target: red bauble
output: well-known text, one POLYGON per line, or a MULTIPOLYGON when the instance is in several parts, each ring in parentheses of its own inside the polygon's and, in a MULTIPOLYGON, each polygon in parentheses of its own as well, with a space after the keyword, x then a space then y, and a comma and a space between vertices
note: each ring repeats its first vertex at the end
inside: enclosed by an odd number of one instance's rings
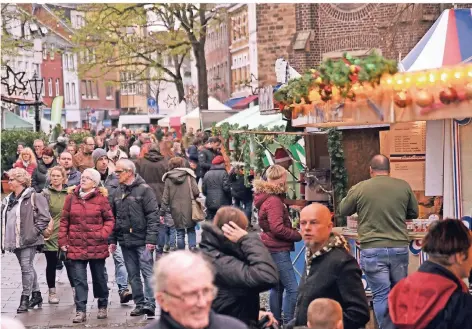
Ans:
POLYGON ((326 94, 329 95, 332 93, 332 87, 328 85, 323 88, 323 89, 326 94))
POLYGON ((415 100, 417 105, 421 107, 427 107, 432 105, 434 101, 434 99, 433 95, 429 93, 425 90, 420 90, 416 95, 415 100))
POLYGON ((439 97, 441 102, 446 105, 450 104, 454 102, 458 99, 458 95, 456 90, 454 88, 450 87, 449 87, 441 91, 439 97))
POLYGON ((351 74, 350 73, 349 78, 352 83, 357 83, 358 81, 358 75, 356 74, 351 74))
POLYGON ((397 106, 401 108, 404 108, 412 104, 412 98, 408 92, 409 91, 401 91, 397 93, 396 93, 394 97, 394 101, 397 106))

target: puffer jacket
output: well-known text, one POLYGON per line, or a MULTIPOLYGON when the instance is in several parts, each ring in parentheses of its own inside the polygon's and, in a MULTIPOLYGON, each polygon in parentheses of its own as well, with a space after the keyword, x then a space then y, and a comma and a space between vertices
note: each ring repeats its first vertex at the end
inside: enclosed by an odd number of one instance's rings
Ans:
POLYGON ((260 228, 262 229, 261 238, 265 245, 271 252, 288 251, 293 251, 295 242, 301 241, 302 237, 298 231, 292 227, 292 225, 287 207, 283 202, 283 197, 285 193, 284 189, 262 180, 255 180, 254 185, 255 189, 254 204, 258 212, 258 219, 260 228))
POLYGON ((158 204, 161 205, 162 201, 162 195, 164 191, 164 183, 162 179, 164 175, 167 171, 168 162, 166 158, 160 154, 155 150, 150 150, 143 158, 139 159, 135 162, 137 172, 146 182, 153 190, 155 194, 158 204))
POLYGON ((203 179, 202 191, 206 198, 206 205, 207 209, 212 210, 218 210, 220 207, 230 205, 232 204, 231 191, 231 187, 228 174, 223 163, 218 165, 212 165, 209 171, 205 175, 203 179))
POLYGON ((32 178, 32 187, 39 193, 46 187, 47 175, 48 170, 53 167, 57 165, 56 159, 55 159, 49 164, 45 164, 44 162, 39 165, 38 166, 33 173, 32 178))
POLYGON ((116 220, 116 224, 112 234, 109 239, 109 244, 115 244, 118 242, 123 246, 130 248, 140 247, 150 243, 156 246, 159 223, 157 202, 152 188, 145 182, 141 176, 137 175, 134 181, 131 185, 120 184, 114 193, 112 207, 116 220))
POLYGON ((74 188, 69 188, 67 197, 65 201, 60 224, 58 240, 59 248, 63 246, 68 246, 67 258, 73 260, 105 259, 109 256, 107 240, 113 229, 115 222, 108 199, 108 194, 106 189, 102 187, 98 188, 83 198, 79 196, 80 185, 74 188))
POLYGON ((200 243, 200 249, 213 265, 216 271, 215 284, 218 288, 218 293, 212 305, 212 309, 219 314, 231 316, 240 320, 253 327, 257 322, 260 307, 259 302, 259 293, 266 291, 275 286, 279 279, 277 268, 270 254, 256 233, 250 233, 244 236, 236 243, 229 241, 218 227, 209 223, 202 223, 202 239, 200 243))
POLYGON ((172 217, 174 220, 174 224, 177 229, 190 228, 195 227, 196 223, 192 219, 192 208, 191 191, 196 199, 199 195, 199 191, 194 172, 190 169, 186 168, 176 168, 164 174, 163 179, 165 185, 160 212, 160 216, 164 216, 166 212, 170 212, 172 217))
POLYGON ((3 199, 1 207, 1 242, 2 250, 4 250, 5 231, 6 223, 6 213, 9 207, 9 203, 19 202, 18 210, 19 210, 16 223, 17 228, 16 243, 16 248, 23 248, 41 245, 44 245, 44 239, 41 234, 48 225, 50 219, 48 203, 45 197, 35 192, 33 188, 26 188, 16 200, 13 193, 11 193, 3 199), (34 200, 36 211, 36 218, 34 218, 35 211, 31 202, 31 197, 34 192, 35 194, 34 200))
POLYGON ((13 168, 20 168, 24 169, 31 175, 33 175, 35 169, 37 168, 37 164, 36 163, 32 163, 30 162, 26 167, 23 162, 24 161, 18 160, 13 164, 13 168))

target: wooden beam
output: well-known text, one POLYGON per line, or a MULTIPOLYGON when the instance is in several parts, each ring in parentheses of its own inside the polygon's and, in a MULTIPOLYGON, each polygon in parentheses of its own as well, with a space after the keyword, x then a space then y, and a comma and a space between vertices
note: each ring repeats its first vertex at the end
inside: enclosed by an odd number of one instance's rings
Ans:
MULTIPOLYGON (((267 131, 262 131, 242 130, 230 130, 229 133, 234 134, 246 134, 265 135, 290 135, 301 136, 312 135, 317 133, 319 132, 306 133, 308 132, 285 132, 279 131, 281 132, 267 131)), ((320 132, 323 133, 325 132, 320 132)))

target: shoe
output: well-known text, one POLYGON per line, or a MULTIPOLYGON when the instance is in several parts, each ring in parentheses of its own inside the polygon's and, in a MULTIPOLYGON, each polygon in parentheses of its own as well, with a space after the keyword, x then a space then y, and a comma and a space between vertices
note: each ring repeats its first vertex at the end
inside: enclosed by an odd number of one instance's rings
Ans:
POLYGON ((145 313, 144 309, 138 306, 134 309, 134 310, 130 312, 130 316, 141 316, 145 314, 145 313))
POLYGON ((29 301, 29 296, 23 295, 21 297, 20 304, 17 310, 17 313, 23 313, 28 311, 29 301))
POLYGON ((155 310, 152 309, 147 307, 145 307, 143 308, 144 314, 147 314, 145 315, 150 316, 154 317, 155 315, 155 310))
POLYGON ((36 306, 38 306, 38 308, 42 308, 43 299, 40 291, 35 291, 37 292, 32 292, 32 297, 29 303, 29 308, 32 309, 36 306))
POLYGON ((97 316, 97 319, 106 319, 107 317, 107 309, 105 308, 99 308, 97 316))
POLYGON ((56 289, 57 288, 51 288, 49 289, 48 302, 50 304, 57 304, 59 303, 59 299, 57 298, 56 289))
POLYGON ((168 253, 170 249, 170 246, 169 245, 165 245, 163 249, 163 250, 164 253, 168 253))
POLYGON ((86 321, 86 313, 84 312, 77 312, 75 317, 73 318, 72 322, 75 323, 82 323, 86 321))
POLYGON ((127 290, 123 290, 120 294, 119 292, 120 299, 120 303, 123 304, 127 303, 132 300, 132 293, 128 292, 130 291, 126 289, 127 290))
POLYGON ((56 265, 56 270, 62 270, 64 266, 63 262, 61 262, 56 265))

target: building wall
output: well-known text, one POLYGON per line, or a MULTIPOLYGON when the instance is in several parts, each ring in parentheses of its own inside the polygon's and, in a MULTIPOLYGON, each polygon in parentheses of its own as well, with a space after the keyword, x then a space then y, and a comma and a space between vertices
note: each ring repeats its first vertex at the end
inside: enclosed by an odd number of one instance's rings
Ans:
POLYGON ((77 55, 71 52, 67 51, 62 54, 63 79, 64 97, 64 107, 66 114, 66 122, 74 123, 78 125, 81 121, 80 114, 80 107, 81 97, 79 91, 80 85, 80 81, 78 77, 77 64, 78 66, 77 55))
POLYGON ((43 91, 44 89, 43 98, 43 102, 46 106, 50 108, 55 97, 64 95, 63 75, 62 56, 60 50, 48 44, 43 44, 43 60, 41 65, 42 77, 44 81, 43 91))

